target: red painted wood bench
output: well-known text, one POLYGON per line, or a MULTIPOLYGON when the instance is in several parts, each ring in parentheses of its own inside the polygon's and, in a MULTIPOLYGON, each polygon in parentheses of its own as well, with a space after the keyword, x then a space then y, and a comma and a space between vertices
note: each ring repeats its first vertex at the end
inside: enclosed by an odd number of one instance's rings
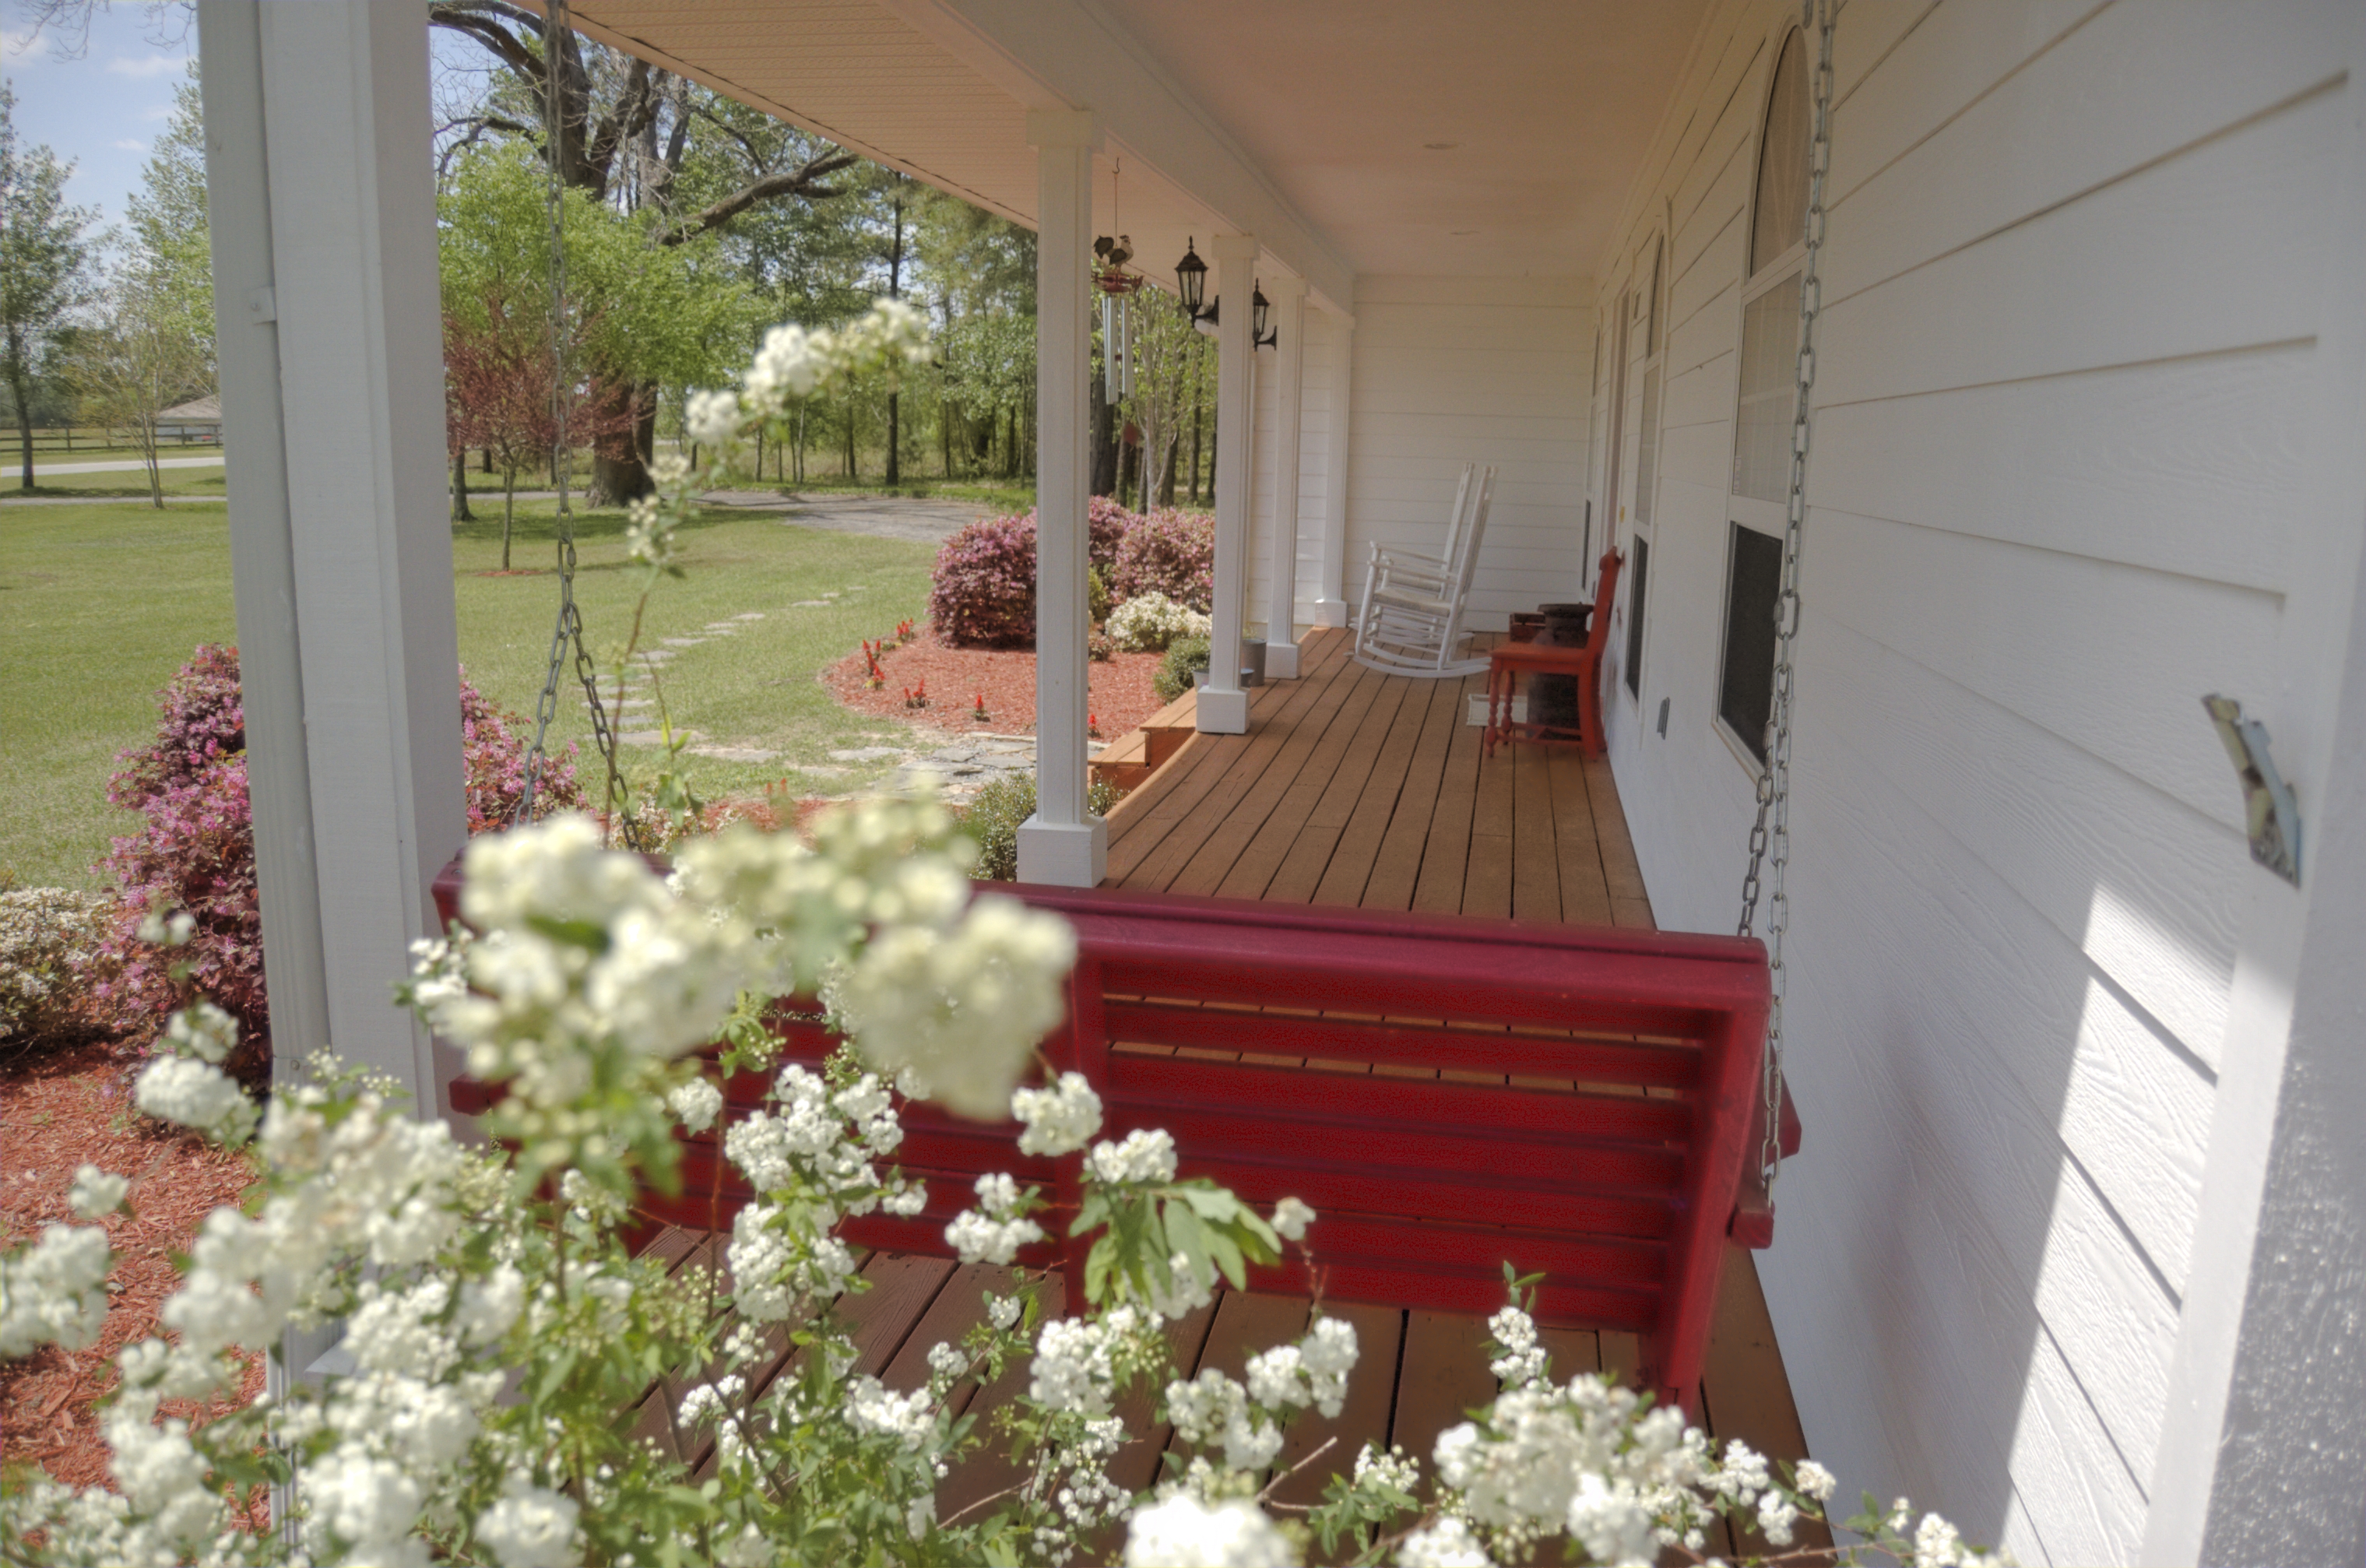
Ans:
MULTIPOLYGON (((1085 1073, 1105 1102, 1109 1135, 1160 1125, 1177 1137, 1184 1176, 1208 1175, 1263 1206, 1294 1193, 1322 1213, 1313 1237, 1331 1299, 1484 1314, 1504 1303, 1503 1263, 1542 1274, 1536 1314, 1545 1325, 1629 1330, 1639 1336, 1646 1386, 1694 1404, 1727 1244, 1770 1241, 1772 1209, 1756 1185, 1768 974, 1758 941, 1020 885, 996 888, 1066 917, 1080 939, 1067 1021, 1044 1044, 1055 1065, 1085 1073)), ((1019 1157, 1014 1126, 972 1123, 923 1104, 907 1107, 899 1164, 930 1183, 930 1205, 917 1219, 875 1214, 846 1223, 848 1240, 873 1247, 943 1254, 945 1223, 970 1202, 976 1175, 1006 1169, 1053 1198, 1045 1228, 1062 1235, 1077 1200, 1076 1162, 1019 1157)), ((722 1227, 749 1194, 708 1134, 687 1139, 681 1196, 647 1195, 650 1218, 700 1227, 722 1227)), ((790 1059, 817 1063, 838 1043, 817 1023, 781 1025, 790 1059)), ((1300 1292, 1307 1283, 1295 1263, 1254 1274, 1251 1287, 1300 1292)), ((727 1089, 734 1105, 753 1106, 765 1081, 747 1076, 727 1089)), ((454 1111, 481 1109, 482 1089, 459 1083, 450 1095, 454 1111)), ((456 904, 456 866, 436 886, 447 919, 456 904)), ((1783 1144, 1796 1148, 1798 1130, 1786 1100, 1783 1144)))

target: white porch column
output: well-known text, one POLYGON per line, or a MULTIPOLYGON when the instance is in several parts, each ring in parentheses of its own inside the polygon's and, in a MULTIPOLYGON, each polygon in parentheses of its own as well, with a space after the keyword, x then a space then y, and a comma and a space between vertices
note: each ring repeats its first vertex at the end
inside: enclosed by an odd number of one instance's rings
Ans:
POLYGON ((1088 405, 1092 162, 1102 136, 1090 110, 1030 110, 1027 131, 1039 158, 1038 278, 1037 811, 1017 830, 1018 874, 1022 881, 1073 886, 1096 886, 1107 871, 1107 824, 1087 813, 1088 609, 1087 605, 1088 405))
POLYGON ((1318 596, 1313 606, 1315 625, 1325 627, 1347 626, 1350 608, 1345 598, 1346 515, 1352 407, 1351 395, 1354 318, 1343 312, 1332 312, 1329 324, 1329 410, 1325 460, 1324 509, 1319 540, 1318 596))
POLYGON ((1214 287, 1221 307, 1218 327, 1219 364, 1216 422, 1222 450, 1215 488, 1216 525, 1209 683, 1201 688, 1196 706, 1198 730, 1205 733, 1245 733, 1249 701, 1239 676, 1255 446, 1252 410, 1254 363, 1252 298, 1260 247, 1254 234, 1215 235, 1214 287))
POLYGON ((429 1040, 389 999, 413 939, 436 930, 429 883, 466 838, 450 536, 446 507, 436 241, 425 5, 267 6, 206 0, 199 31, 208 112, 208 159, 236 596, 250 716, 249 759, 277 1057, 289 1064, 321 1043, 397 1079, 426 1117, 444 1108, 429 1040))
POLYGON ((1266 673, 1269 678, 1292 679, 1300 673, 1295 626, 1303 365, 1303 303, 1308 288, 1302 277, 1279 276, 1269 301, 1275 310, 1278 360, 1274 510, 1267 626, 1266 673))

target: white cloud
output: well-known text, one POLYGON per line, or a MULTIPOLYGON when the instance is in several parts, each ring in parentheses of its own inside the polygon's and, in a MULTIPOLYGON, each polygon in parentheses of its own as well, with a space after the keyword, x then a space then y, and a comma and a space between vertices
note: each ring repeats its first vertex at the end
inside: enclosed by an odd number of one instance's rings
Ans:
POLYGON ((47 58, 46 49, 36 52, 39 40, 39 29, 30 27, 19 28, 0 28, 0 59, 5 59, 13 68, 21 69, 47 58))
POLYGON ((131 138, 115 140, 110 145, 118 150, 132 152, 144 152, 148 151, 147 143, 140 140, 131 138))
POLYGON ((144 119, 169 119, 173 118, 173 106, 169 104, 158 104, 155 107, 140 110, 140 118, 144 119))
POLYGON ((152 77, 181 70, 185 64, 181 60, 160 54, 137 57, 117 57, 108 61, 105 68, 109 73, 138 78, 152 77))

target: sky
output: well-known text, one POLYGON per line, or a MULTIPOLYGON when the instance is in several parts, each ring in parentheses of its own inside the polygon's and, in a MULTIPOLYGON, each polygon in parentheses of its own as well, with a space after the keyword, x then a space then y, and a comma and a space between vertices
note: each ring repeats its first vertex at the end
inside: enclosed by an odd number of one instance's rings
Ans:
POLYGON ((174 6, 156 17, 145 4, 120 3, 95 11, 86 51, 79 60, 59 60, 50 37, 29 39, 27 17, 14 0, 0 0, 0 67, 17 95, 16 126, 24 145, 45 143, 62 160, 78 165, 66 191, 72 203, 99 208, 101 216, 89 233, 123 221, 127 196, 138 189, 151 143, 170 117, 174 91, 197 44, 188 11, 174 6))

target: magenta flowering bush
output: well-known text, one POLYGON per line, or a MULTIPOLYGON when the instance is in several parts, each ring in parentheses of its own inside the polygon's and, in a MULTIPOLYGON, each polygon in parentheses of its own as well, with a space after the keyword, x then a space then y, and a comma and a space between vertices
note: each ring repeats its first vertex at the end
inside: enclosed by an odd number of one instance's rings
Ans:
POLYGON ((977 519, 952 535, 941 548, 933 570, 929 612, 939 638, 956 647, 1017 647, 1031 644, 1034 634, 1036 589, 1036 518, 1032 513, 977 519))
MULTIPOLYGON (((1033 642, 1036 576, 1036 514, 1031 511, 1019 515, 979 519, 947 539, 934 568, 930 613, 940 637, 951 645, 967 647, 1024 647, 1033 642)), ((1212 596, 1212 520, 1202 518, 1204 542, 1191 544, 1189 525, 1165 525, 1158 541, 1143 552, 1144 586, 1165 592, 1167 581, 1200 581, 1198 603, 1203 609, 1212 596), (1189 562, 1196 548, 1199 560, 1195 578, 1189 562)), ((1153 521, 1101 495, 1088 502, 1088 566, 1100 571, 1119 601, 1142 589, 1127 589, 1120 573, 1132 538, 1153 521)), ((1167 513, 1158 516, 1176 519, 1185 514, 1167 513)))
MULTIPOLYGON (((121 755, 125 767, 109 781, 109 801, 144 818, 137 831, 115 840, 105 867, 118 886, 121 907, 86 976, 94 1014, 113 1032, 145 1037, 186 1000, 170 965, 186 965, 186 983, 237 1021, 242 1043, 230 1069, 240 1076, 259 1075, 269 1059, 269 1020, 249 798, 237 649, 228 646, 201 646, 160 696, 161 719, 154 742, 121 755), (195 926, 189 941, 171 955, 139 936, 142 919, 151 912, 188 914, 195 926)), ((523 790, 526 746, 520 721, 485 698, 462 674, 460 683, 466 790, 471 835, 507 827, 523 790)), ((547 759, 536 793, 535 817, 584 806, 570 746, 547 759)))
POLYGON ((1126 535, 1144 520, 1142 514, 1133 512, 1108 497, 1095 495, 1088 502, 1088 566, 1098 569, 1106 576, 1113 570, 1119 550, 1126 535))
POLYGON ((1206 614, 1212 606, 1214 519, 1210 515, 1164 507, 1138 519, 1125 533, 1117 549, 1109 581, 1113 597, 1121 601, 1155 592, 1178 604, 1206 614))

